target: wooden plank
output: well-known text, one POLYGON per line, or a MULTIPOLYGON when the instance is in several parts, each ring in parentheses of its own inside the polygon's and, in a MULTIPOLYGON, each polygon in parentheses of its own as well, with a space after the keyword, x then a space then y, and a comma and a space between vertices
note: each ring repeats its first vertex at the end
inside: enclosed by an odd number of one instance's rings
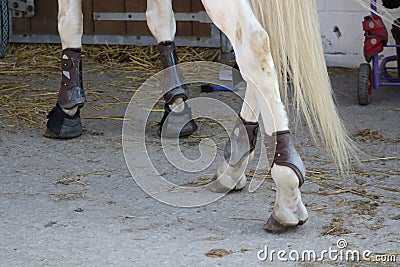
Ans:
POLYGON ((82 6, 83 18, 83 22, 84 34, 90 35, 94 34, 94 30, 93 11, 93 0, 83 0, 82 6))
POLYGON ((126 4, 125 2, 126 8, 126 12, 146 12, 147 5, 146 0, 125 0, 126 4))
MULTIPOLYGON (((150 31, 147 26, 147 22, 127 22, 127 34, 130 35, 151 35, 150 31)), ((146 12, 147 5, 146 0, 137 0, 133 1, 129 0, 126 0, 126 12, 146 12)))
MULTIPOLYGON (((176 29, 176 35, 179 36, 192 36, 193 33, 192 28, 193 22, 177 22, 176 29)), ((187 0, 173 0, 173 8, 174 12, 192 12, 192 2, 187 0)))
POLYGON ((12 21, 12 30, 14 34, 29 34, 31 31, 31 22, 30 18, 13 18, 12 21))
MULTIPOLYGON (((95 21, 94 24, 95 34, 103 34, 122 35, 126 35, 127 32, 126 27, 126 22, 116 21, 95 21)), ((125 0, 112 0, 114 1, 106 0, 93 0, 93 12, 125 12, 125 0)))
POLYGON ((40 34, 58 34, 57 24, 58 6, 57 1, 47 0, 35 0, 35 15, 31 19, 31 33, 40 34))
MULTIPOLYGON (((198 37, 210 37, 211 35, 211 29, 210 25, 206 24, 198 23, 199 22, 194 22, 193 25, 192 35, 198 37)), ((203 11, 205 10, 201 2, 201 0, 192 0, 192 12, 196 12, 203 11)))

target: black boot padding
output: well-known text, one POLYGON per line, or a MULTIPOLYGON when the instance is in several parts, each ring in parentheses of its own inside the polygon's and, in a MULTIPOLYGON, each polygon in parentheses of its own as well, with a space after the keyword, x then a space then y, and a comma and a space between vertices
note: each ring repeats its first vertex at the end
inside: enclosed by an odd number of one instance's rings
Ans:
POLYGON ((395 9, 400 7, 400 0, 383 0, 382 3, 383 1, 383 6, 386 8, 391 9, 395 9))
POLYGON ((191 110, 185 101, 184 104, 184 110, 181 112, 172 112, 167 102, 164 107, 165 111, 162 119, 160 123, 159 132, 158 132, 160 136, 170 138, 184 137, 190 135, 197 130, 198 126, 193 119, 191 110))
POLYGON ((63 111, 58 103, 57 103, 55 107, 50 111, 47 117, 48 118, 46 131, 44 134, 45 137, 59 139, 69 139, 77 137, 82 134, 82 128, 80 116, 80 112, 79 108, 74 116, 70 116, 63 111))

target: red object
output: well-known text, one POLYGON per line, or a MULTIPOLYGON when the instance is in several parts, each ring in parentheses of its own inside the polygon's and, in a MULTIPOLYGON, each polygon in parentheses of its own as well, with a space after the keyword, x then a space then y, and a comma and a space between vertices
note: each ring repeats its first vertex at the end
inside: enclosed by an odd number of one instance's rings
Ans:
POLYGON ((387 44, 388 40, 388 32, 383 22, 381 17, 375 15, 373 16, 368 16, 364 18, 362 25, 365 32, 364 51, 364 55, 367 61, 370 62, 373 56, 383 51, 383 47, 387 44))

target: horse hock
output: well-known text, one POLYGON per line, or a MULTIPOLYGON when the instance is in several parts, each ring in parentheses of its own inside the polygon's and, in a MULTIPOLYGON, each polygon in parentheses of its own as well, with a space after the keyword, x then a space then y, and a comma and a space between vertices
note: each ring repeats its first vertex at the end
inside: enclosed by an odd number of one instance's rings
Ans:
POLYGON ((162 63, 164 71, 163 70, 164 81, 163 88, 165 104, 165 111, 160 124, 159 133, 160 136, 170 138, 188 136, 197 130, 197 124, 193 121, 191 110, 185 102, 188 98, 189 90, 177 65, 178 61, 176 50, 175 42, 171 41, 167 42, 162 42, 157 46, 160 53, 160 59, 162 63), (179 101, 184 102, 174 108, 174 104, 180 103, 179 101))

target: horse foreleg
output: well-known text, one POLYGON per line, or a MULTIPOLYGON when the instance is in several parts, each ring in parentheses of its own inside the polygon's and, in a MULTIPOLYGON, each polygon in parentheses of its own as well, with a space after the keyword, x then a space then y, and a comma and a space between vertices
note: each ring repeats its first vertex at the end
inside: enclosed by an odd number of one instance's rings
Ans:
POLYGON ((83 87, 82 74, 81 40, 83 31, 83 18, 81 4, 81 0, 59 0, 58 5, 59 9, 58 14, 58 30, 62 45, 61 65, 62 73, 61 86, 59 90, 57 104, 48 115, 47 128, 44 136, 52 138, 73 138, 82 135, 82 128, 80 119, 79 108, 83 106, 85 101, 85 95, 83 87))
POLYGON ((165 112, 160 124, 159 134, 165 137, 171 137, 186 136, 192 134, 197 128, 197 124, 193 121, 191 111, 187 104, 183 102, 188 99, 188 87, 183 83, 183 79, 179 69, 176 65, 178 64, 178 59, 174 39, 176 31, 176 23, 172 6, 172 0, 147 0, 147 9, 146 14, 147 20, 147 24, 151 32, 158 42, 158 49, 160 53, 160 59, 163 65, 165 78, 163 88, 165 104, 165 112))
MULTIPOLYGON (((213 182, 208 185, 208 188, 212 191, 218 193, 223 193, 232 190, 240 190, 244 188, 247 182, 245 172, 249 161, 253 158, 256 141, 259 128, 258 121, 258 117, 260 112, 255 89, 248 89, 246 92, 242 107, 236 123, 228 140, 225 145, 224 154, 225 160, 214 175, 213 182)), ((254 87, 254 85, 248 82, 248 87, 254 87)))
POLYGON ((270 49, 270 42, 268 34, 262 27, 255 17, 249 2, 238 0, 202 0, 205 7, 211 19, 226 35, 233 45, 236 55, 237 62, 244 78, 247 82, 255 85, 255 87, 250 86, 247 90, 254 90, 258 100, 259 106, 267 137, 266 142, 267 152, 271 146, 276 146, 276 152, 271 159, 273 163, 271 173, 277 187, 275 203, 272 214, 265 227, 266 231, 278 232, 290 227, 300 224, 307 220, 308 216, 305 206, 302 202, 299 188, 304 180, 305 169, 290 139, 287 115, 280 97, 277 75, 270 49))

